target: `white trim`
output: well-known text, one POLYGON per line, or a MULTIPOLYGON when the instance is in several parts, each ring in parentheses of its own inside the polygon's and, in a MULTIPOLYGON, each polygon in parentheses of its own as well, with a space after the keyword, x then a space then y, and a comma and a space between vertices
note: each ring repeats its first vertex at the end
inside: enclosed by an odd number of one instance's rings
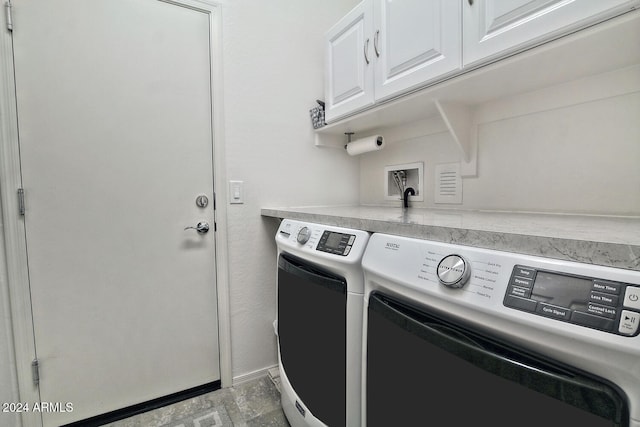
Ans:
POLYGON ((227 216, 228 198, 226 180, 225 146, 223 84, 223 67, 222 54, 223 50, 222 35, 222 4, 206 0, 159 0, 169 3, 193 8, 210 14, 211 77, 213 120, 213 146, 214 190, 216 194, 216 211, 215 215, 217 228, 216 237, 216 276, 218 315, 218 331, 221 384, 222 388, 231 387, 233 383, 232 372, 230 299, 228 257, 227 216))
POLYGON ((278 365, 275 365, 267 367, 247 373, 239 375, 233 378, 233 385, 234 387, 244 383, 258 379, 265 376, 269 376, 269 371, 275 368, 278 368, 278 365))
POLYGON ((223 50, 222 35, 222 5, 216 2, 204 0, 159 0, 166 2, 193 8, 210 14, 211 77, 213 120, 213 146, 214 190, 216 194, 216 210, 215 217, 217 228, 215 241, 216 247, 216 276, 218 315, 218 332, 221 384, 223 388, 233 386, 232 369, 229 274, 228 261, 227 212, 228 198, 226 180, 226 161, 224 138, 225 133, 224 129, 223 72, 222 54, 223 50))
MULTIPOLYGON (((25 402, 40 402, 39 389, 32 384, 31 362, 35 356, 35 348, 29 284, 24 219, 19 215, 16 192, 21 186, 21 179, 13 60, 12 37, 10 31, 0 30, 0 37, 0 143, 0 195, 3 229, 0 229, 0 238, 4 240, 6 258, 0 261, 6 268, 10 302, 19 400, 25 402)), ((210 14, 210 23, 212 68, 211 77, 214 136, 213 146, 214 154, 214 186, 217 201, 216 220, 217 224, 216 243, 216 273, 218 308, 218 323, 221 387, 230 387, 233 381, 232 377, 230 324, 226 206, 227 202, 224 139, 222 44, 221 36, 222 30, 221 5, 213 2, 196 0, 173 0, 168 2, 204 11, 210 14)), ((42 426, 42 418, 32 411, 22 415, 23 427, 42 426)), ((3 269, 0 263, 0 274, 3 269)))
POLYGON ((216 274, 218 309, 218 326, 220 358, 221 387, 231 387, 233 383, 232 372, 230 298, 229 278, 227 222, 227 212, 228 200, 226 180, 225 128, 224 103, 223 95, 224 91, 223 79, 222 6, 216 3, 210 3, 212 17, 211 21, 212 73, 212 88, 214 135, 214 188, 216 195, 216 222, 217 226, 216 239, 216 274))
MULTIPOLYGON (((18 210, 17 189, 21 187, 21 175, 18 138, 18 134, 12 40, 11 32, 4 27, 0 32, 0 63, 2 67, 0 82, 0 193, 2 208, 2 217, 5 258, 1 260, 6 268, 12 320, 13 342, 7 344, 14 350, 18 397, 21 402, 35 402, 40 401, 38 388, 32 382, 31 363, 35 356, 35 348, 26 249, 24 221, 18 210)), ((25 427, 42 425, 42 419, 37 413, 22 413, 22 422, 25 427)))

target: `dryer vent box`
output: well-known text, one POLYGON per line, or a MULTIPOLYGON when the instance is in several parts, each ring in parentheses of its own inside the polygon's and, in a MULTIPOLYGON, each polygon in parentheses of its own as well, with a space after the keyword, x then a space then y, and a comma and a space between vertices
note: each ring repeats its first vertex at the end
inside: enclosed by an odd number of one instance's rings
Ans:
POLYGON ((449 163, 447 164, 440 164, 435 166, 435 177, 434 202, 438 204, 462 204, 462 179, 460 173, 460 163, 449 163))

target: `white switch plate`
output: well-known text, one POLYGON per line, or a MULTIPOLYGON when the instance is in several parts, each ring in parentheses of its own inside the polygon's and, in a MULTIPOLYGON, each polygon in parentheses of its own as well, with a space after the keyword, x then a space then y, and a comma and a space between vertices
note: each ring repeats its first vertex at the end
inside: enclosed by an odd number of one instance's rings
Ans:
POLYGON ((229 198, 230 204, 244 204, 243 197, 243 181, 229 180, 229 198))

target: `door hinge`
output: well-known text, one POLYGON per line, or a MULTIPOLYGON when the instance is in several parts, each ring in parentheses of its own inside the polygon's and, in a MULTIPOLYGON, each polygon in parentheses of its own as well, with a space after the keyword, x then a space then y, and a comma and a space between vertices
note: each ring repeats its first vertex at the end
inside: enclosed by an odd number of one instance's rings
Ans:
POLYGON ((216 210, 216 194, 217 193, 213 192, 213 210, 216 210))
POLYGON ((20 215, 24 216, 25 214, 25 207, 24 190, 20 187, 17 191, 18 199, 18 203, 19 211, 20 215))
POLYGON ((38 386, 40 381, 39 368, 39 363, 38 359, 34 359, 31 364, 33 380, 34 386, 38 386))
POLYGON ((5 4, 6 25, 8 31, 13 31, 12 14, 12 5, 11 1, 6 1, 5 4))

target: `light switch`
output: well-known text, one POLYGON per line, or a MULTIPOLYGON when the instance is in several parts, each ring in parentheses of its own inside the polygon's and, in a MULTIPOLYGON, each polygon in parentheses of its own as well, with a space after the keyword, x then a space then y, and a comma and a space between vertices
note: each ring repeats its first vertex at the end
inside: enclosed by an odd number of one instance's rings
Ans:
POLYGON ((229 196, 230 204, 243 204, 243 181, 239 181, 229 180, 229 196))

